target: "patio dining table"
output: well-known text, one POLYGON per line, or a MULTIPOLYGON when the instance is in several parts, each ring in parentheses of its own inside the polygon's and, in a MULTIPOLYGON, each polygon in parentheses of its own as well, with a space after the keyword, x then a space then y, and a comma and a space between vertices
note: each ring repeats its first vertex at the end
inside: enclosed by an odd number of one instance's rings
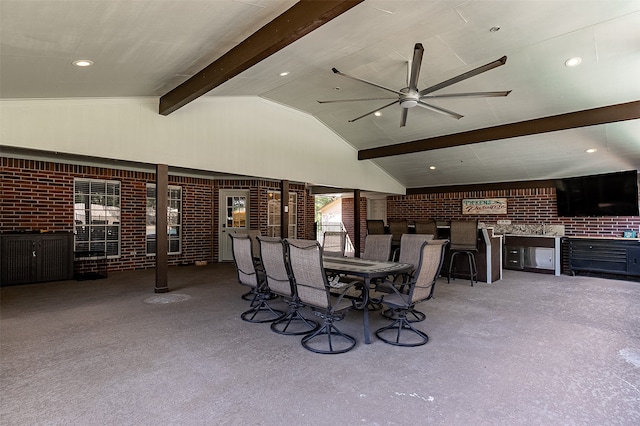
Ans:
POLYGON ((356 276, 363 278, 363 283, 362 298, 359 302, 359 309, 361 306, 363 312, 364 334, 364 339, 366 344, 370 344, 369 317, 368 313, 369 293, 371 280, 378 278, 382 278, 408 272, 414 269, 413 265, 405 263, 376 261, 357 258, 347 257, 323 256, 323 264, 325 271, 332 274, 356 276))

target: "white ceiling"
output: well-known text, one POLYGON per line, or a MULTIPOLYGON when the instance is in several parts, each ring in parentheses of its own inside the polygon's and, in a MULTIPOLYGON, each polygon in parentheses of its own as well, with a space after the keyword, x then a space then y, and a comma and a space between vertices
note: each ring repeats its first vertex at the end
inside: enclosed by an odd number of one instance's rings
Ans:
MULTIPOLYGON (((311 114, 359 150, 632 101, 640 100, 640 0, 497 1, 493 0, 367 0, 208 93, 208 96, 258 96, 311 114), (407 64, 418 41, 425 49, 418 89, 427 87, 507 55, 507 64, 434 93, 511 90, 509 97, 433 100, 433 104, 465 115, 458 120, 420 108, 410 108, 406 127, 400 128, 401 107, 397 105, 384 109, 381 117, 368 116, 352 123, 347 122, 389 102, 381 101, 318 104, 317 100, 386 96, 387 92, 332 73, 331 68, 396 90, 406 86, 407 64), (564 67, 564 60, 579 55, 583 63, 575 68, 564 67)), ((287 0, 0 0, 0 98, 43 98, 161 96, 189 78, 297 2, 287 0), (96 63, 89 69, 74 68, 70 62, 86 57, 96 63)), ((406 187, 418 187, 555 178, 640 168, 640 119, 616 123, 390 157, 373 160, 406 187), (584 153, 587 148, 599 149, 595 154, 584 153)))

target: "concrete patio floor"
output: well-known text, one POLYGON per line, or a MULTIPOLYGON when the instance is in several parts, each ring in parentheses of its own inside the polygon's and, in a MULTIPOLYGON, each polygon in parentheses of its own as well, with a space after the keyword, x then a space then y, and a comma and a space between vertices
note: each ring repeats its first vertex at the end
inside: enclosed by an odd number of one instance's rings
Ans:
MULTIPOLYGON (((0 425, 303 425, 640 425, 640 283, 591 277, 555 276, 505 270, 503 281, 469 287, 469 281, 438 279, 434 299, 419 305, 428 318, 417 326, 431 336, 428 344, 415 348, 392 347, 373 337, 371 346, 363 344, 361 312, 352 311, 337 326, 358 339, 356 349, 342 355, 317 355, 300 346, 300 337, 279 335, 270 331, 269 324, 250 324, 239 319, 249 303, 239 297, 247 289, 238 285, 232 263, 170 268, 170 294, 153 294, 154 270, 111 273, 107 279, 91 281, 65 281, 2 288, 0 308, 0 425)), ((378 312, 371 312, 372 330, 387 323, 378 312)))

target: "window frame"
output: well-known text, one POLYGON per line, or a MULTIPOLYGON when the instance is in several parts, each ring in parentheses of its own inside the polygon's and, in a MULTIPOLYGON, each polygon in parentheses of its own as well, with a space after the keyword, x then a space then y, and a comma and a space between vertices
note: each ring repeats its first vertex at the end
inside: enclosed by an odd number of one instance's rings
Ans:
POLYGON ((122 194, 120 181, 102 179, 80 178, 74 178, 73 200, 74 252, 80 254, 85 252, 86 256, 79 256, 78 259, 95 259, 99 258, 116 259, 121 256, 122 234, 121 221, 122 215, 121 200, 122 194), (85 191, 80 187, 86 185, 85 191))
MULTIPOLYGON (((183 213, 183 190, 182 186, 174 185, 168 185, 167 204, 167 227, 168 244, 167 255, 178 255, 182 254, 183 213), (172 207, 178 210, 172 218, 172 207), (172 249, 177 243, 177 250, 172 249), (175 233, 170 232, 174 229, 175 233)), ((147 183, 145 196, 146 204, 145 223, 146 227, 145 238, 145 250, 146 256, 155 256, 157 252, 156 226, 155 219, 157 202, 156 183, 147 183), (150 244, 153 245, 154 250, 150 252, 150 244), (153 197, 149 197, 151 189, 153 192, 153 197), (153 212, 153 216, 149 213, 151 208, 153 212), (153 229, 153 233, 149 233, 150 229, 153 229), (148 237, 152 234, 153 238, 148 237), (150 222, 152 216, 152 225, 150 222)))
MULTIPOLYGON (((280 205, 281 195, 281 191, 269 190, 267 193, 267 222, 268 236, 277 237, 281 237, 280 205)), ((293 238, 297 237, 297 193, 293 192, 289 192, 289 201, 288 205, 289 209, 289 236, 293 238)))

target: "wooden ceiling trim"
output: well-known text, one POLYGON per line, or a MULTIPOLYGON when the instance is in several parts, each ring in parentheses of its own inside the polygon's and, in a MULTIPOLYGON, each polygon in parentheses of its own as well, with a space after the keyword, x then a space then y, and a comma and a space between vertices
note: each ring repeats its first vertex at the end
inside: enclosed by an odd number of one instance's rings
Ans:
POLYGON ((168 115, 190 102, 194 100, 273 54, 352 8, 365 0, 301 0, 285 12, 261 28, 235 47, 186 81, 164 95, 160 98, 159 111, 160 115, 168 115))
POLYGON ((640 119, 640 101, 629 102, 535 119, 475 130, 396 144, 361 150, 358 153, 358 160, 365 160, 452 147, 530 135, 570 129, 636 119, 640 119))

